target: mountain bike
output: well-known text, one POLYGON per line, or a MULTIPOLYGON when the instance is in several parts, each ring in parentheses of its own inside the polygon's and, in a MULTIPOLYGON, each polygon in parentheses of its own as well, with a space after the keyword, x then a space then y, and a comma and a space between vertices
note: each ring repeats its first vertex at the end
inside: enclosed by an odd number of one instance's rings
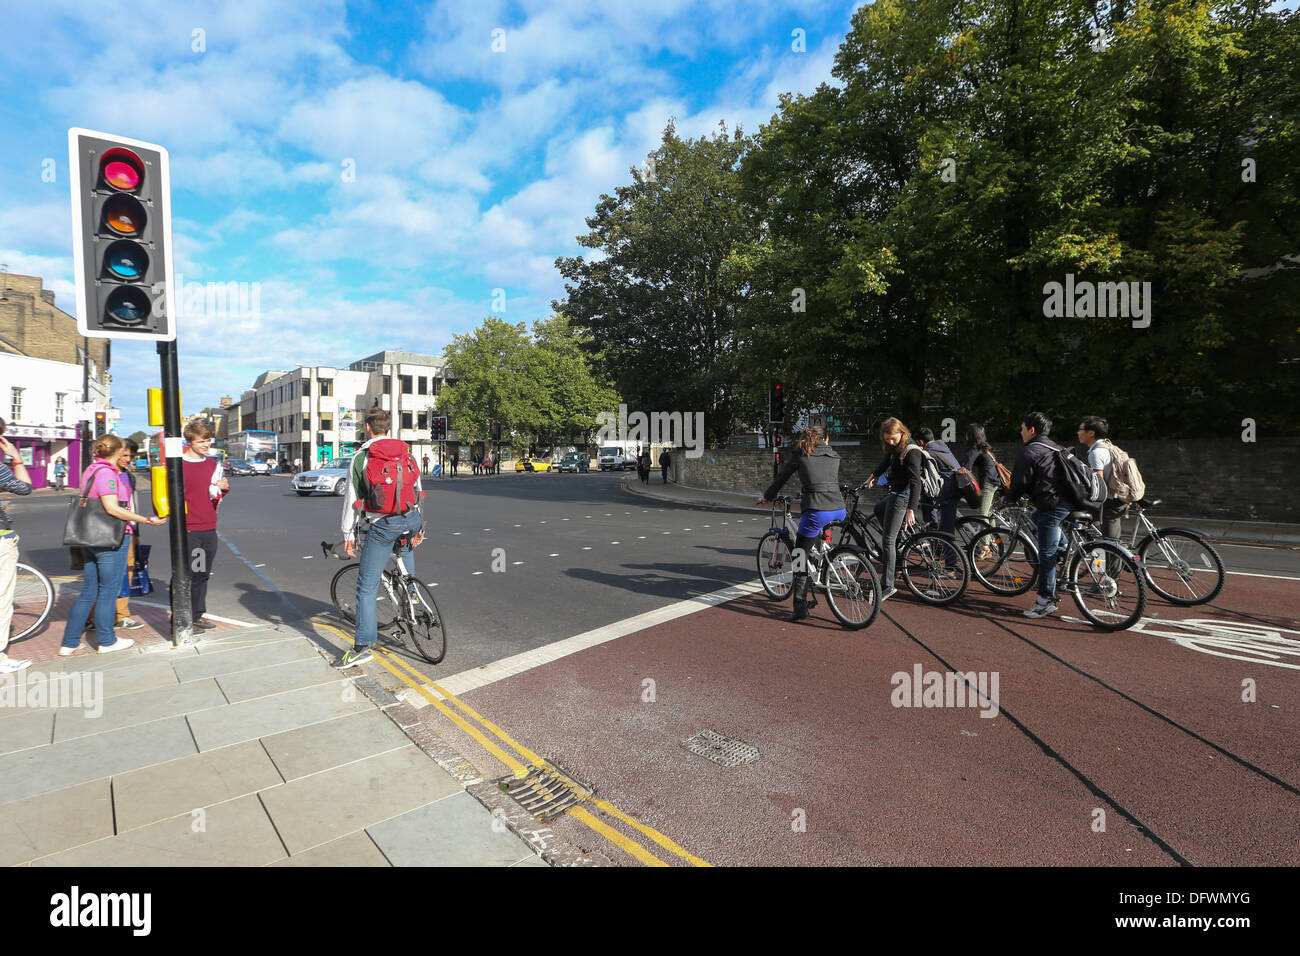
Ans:
MULTIPOLYGON (((907 589, 924 603, 936 606, 945 606, 958 600, 966 591, 971 576, 968 559, 955 536, 934 530, 918 522, 909 527, 900 529, 896 542, 897 559, 895 564, 907 589)), ((883 527, 874 513, 868 514, 859 510, 860 498, 866 483, 853 487, 842 485, 848 516, 844 522, 831 522, 832 542, 842 545, 849 539, 875 561, 883 565, 883 527)))
MULTIPOLYGON (((447 645, 446 622, 427 586, 409 573, 398 547, 389 558, 397 567, 386 567, 381 574, 377 595, 377 627, 382 632, 396 628, 406 643, 432 664, 439 664, 445 656, 447 645)), ((347 564, 335 574, 330 585, 331 598, 335 607, 349 624, 356 626, 356 599, 360 562, 347 564)), ((335 546, 326 541, 321 541, 322 549, 327 557, 335 556, 335 546)), ((395 543, 401 545, 409 542, 410 534, 398 538, 395 543)))
MULTIPOLYGON (((1129 628, 1140 619, 1146 605, 1147 581, 1138 557, 1120 542, 1102 537, 1093 526, 1093 515, 1087 511, 1071 511, 1064 520, 1065 544, 1057 550, 1058 579, 1070 593, 1083 616, 1095 626, 1104 630, 1119 630, 1129 628)), ((1014 527, 994 527, 976 535, 969 547, 972 571, 977 580, 994 593, 1016 596, 1027 591, 1038 581, 1039 568, 1037 539, 1023 530, 1027 520, 1022 514, 1014 527)))
MULTIPOLYGON (((880 587, 878 577, 867 556, 857 549, 849 546, 829 547, 827 535, 823 535, 806 556, 810 575, 809 590, 825 592, 832 613, 848 629, 863 629, 873 622, 879 610, 880 587)), ((795 546, 796 528, 790 516, 791 496, 779 496, 773 499, 770 530, 761 537, 756 550, 756 558, 761 585, 773 600, 783 600, 792 593, 795 562, 795 546), (783 514, 778 519, 777 508, 784 507, 783 514)))
POLYGON ((45 574, 33 566, 19 562, 16 566, 11 632, 9 640, 11 644, 33 635, 43 626, 51 614, 55 595, 53 584, 45 574))

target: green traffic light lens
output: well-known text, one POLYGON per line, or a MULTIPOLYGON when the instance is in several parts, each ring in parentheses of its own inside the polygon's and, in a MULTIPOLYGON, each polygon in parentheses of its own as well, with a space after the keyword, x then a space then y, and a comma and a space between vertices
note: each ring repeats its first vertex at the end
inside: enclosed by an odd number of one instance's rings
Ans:
POLYGON ((116 235, 135 237, 141 235, 148 219, 144 208, 138 200, 126 195, 115 195, 105 203, 103 211, 104 224, 116 235))
POLYGON ((100 159, 100 171, 102 181, 113 188, 133 193, 138 190, 143 180, 144 165, 137 154, 126 148, 116 147, 106 151, 100 159))
POLYGON ((110 294, 105 306, 105 319, 114 324, 128 326, 138 326, 145 322, 150 313, 150 305, 147 297, 141 289, 131 286, 124 286, 116 289, 110 294))
POLYGON ((105 269, 115 277, 130 281, 142 278, 149 265, 148 255, 142 247, 136 243, 126 240, 118 240, 108 247, 104 260, 105 269))

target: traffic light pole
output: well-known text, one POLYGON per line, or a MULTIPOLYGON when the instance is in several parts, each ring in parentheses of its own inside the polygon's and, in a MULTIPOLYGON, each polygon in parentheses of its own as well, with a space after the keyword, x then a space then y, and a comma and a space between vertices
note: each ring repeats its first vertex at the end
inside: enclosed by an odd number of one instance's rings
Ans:
POLYGON ((189 643, 193 636, 189 550, 185 513, 183 463, 178 446, 182 437, 177 342, 172 340, 158 342, 157 348, 160 359, 164 417, 164 442, 174 447, 164 449, 167 474, 167 495, 170 516, 169 529, 172 576, 171 585, 172 633, 173 647, 189 643))

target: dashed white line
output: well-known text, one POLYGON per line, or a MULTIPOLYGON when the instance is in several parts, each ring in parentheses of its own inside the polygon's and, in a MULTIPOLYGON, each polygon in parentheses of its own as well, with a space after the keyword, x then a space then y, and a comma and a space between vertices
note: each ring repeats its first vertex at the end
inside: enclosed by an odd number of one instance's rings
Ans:
POLYGON ((554 557, 558 556, 558 553, 552 553, 547 556, 554 557))
POLYGON ((514 565, 520 565, 524 563, 523 561, 515 561, 511 563, 514 565))
POLYGON ((639 534, 638 539, 644 539, 647 537, 644 535, 640 535, 639 534))
POLYGON ((430 587, 434 587, 438 586, 438 582, 427 582, 427 586, 430 587))
POLYGON ((475 571, 471 574, 476 576, 485 573, 482 571, 475 571))
POLYGON ((583 545, 582 550, 590 550, 593 549, 589 546, 584 546, 583 545))
POLYGON ((611 544, 613 545, 617 545, 621 543, 618 541, 612 541, 611 544))
POLYGON ((306 555, 302 557, 304 560, 308 560, 312 559, 313 555, 306 555))

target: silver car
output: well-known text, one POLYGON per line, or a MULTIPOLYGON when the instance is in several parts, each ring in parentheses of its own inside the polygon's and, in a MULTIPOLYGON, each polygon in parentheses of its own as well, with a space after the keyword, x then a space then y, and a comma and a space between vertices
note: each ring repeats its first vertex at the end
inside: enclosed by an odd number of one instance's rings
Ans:
POLYGON ((291 485, 298 495, 305 496, 318 492, 343 496, 346 492, 348 470, 351 464, 351 459, 342 459, 327 463, 316 469, 299 473, 291 480, 291 485))

